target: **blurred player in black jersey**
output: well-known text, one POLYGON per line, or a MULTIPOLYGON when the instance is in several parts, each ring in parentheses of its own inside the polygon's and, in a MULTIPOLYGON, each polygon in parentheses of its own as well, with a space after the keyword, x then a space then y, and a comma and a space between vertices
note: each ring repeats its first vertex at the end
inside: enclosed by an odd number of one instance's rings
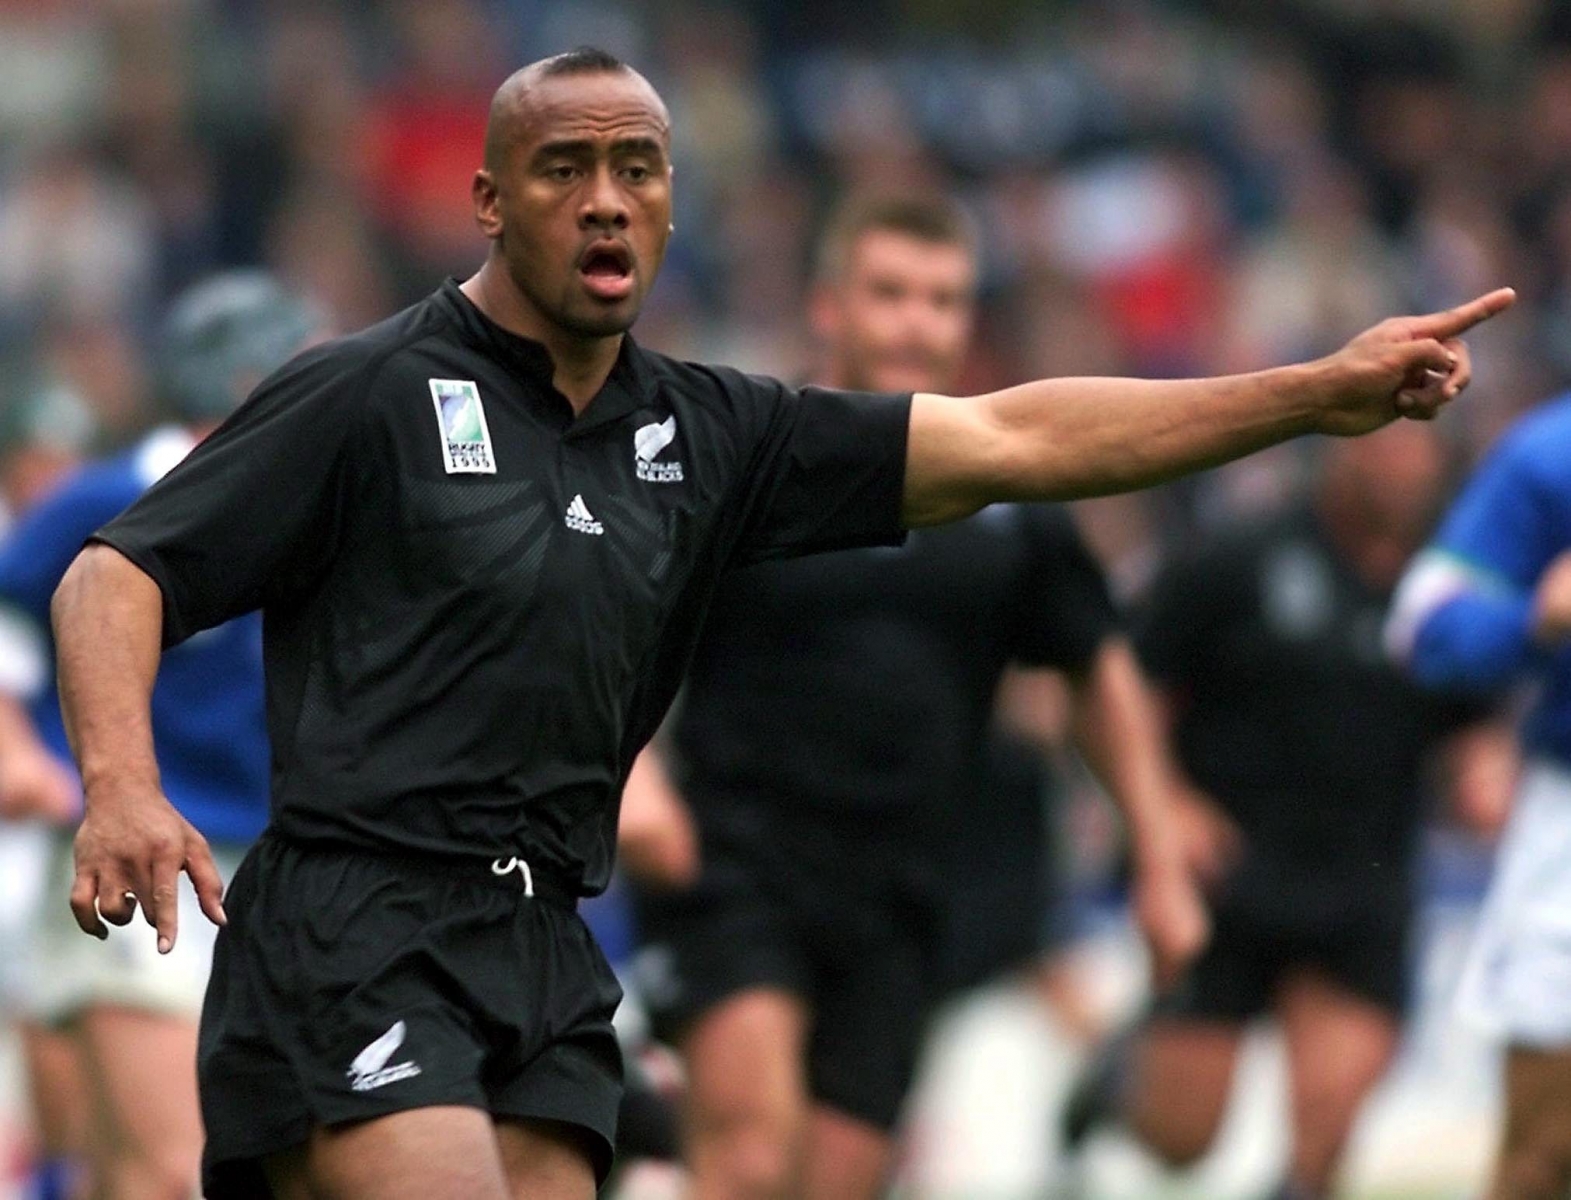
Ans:
POLYGON ((1269 1013, 1282 1025, 1289 1065, 1292 1153, 1282 1198, 1329 1195, 1346 1140, 1363 1102, 1392 1059, 1408 997, 1410 936, 1415 908, 1415 859, 1433 767, 1446 767, 1460 815, 1476 825, 1495 826, 1503 815, 1511 772, 1487 769, 1503 752, 1503 732, 1477 704, 1425 694, 1388 662, 1380 641, 1384 613, 1406 561, 1422 544, 1445 480, 1443 447, 1428 427, 1406 426, 1328 447, 1312 502, 1285 516, 1234 531, 1175 564, 1158 580, 1140 640, 1143 658, 1172 697, 1176 749, 1194 789, 1187 798, 1191 828, 1208 830, 1215 880, 1213 942, 1134 1039, 1121 1109, 1136 1135, 1170 1164, 1188 1164, 1206 1153, 1222 1118, 1246 1022, 1269 1013))
MULTIPOLYGON (((1012 965, 1022 940, 1034 946, 1043 911, 992 905, 990 886, 1018 897, 1018 870, 977 889, 974 854, 955 855, 948 827, 973 815, 996 862, 1040 867, 1041 813, 995 824, 967 798, 997 782, 980 779, 994 695, 1010 663, 1061 668, 1072 678, 1086 749, 1124 808, 1135 836, 1140 921, 1162 971, 1169 973, 1201 944, 1205 918, 1163 821, 1166 775, 1157 719, 1099 572, 1063 509, 997 505, 946 529, 916 534, 902 550, 853 550, 734 572, 720 585, 673 731, 677 779, 698 825, 703 874, 691 890, 647 893, 642 907, 646 996, 690 1065, 688 1142, 697 1198, 803 1196, 824 1200, 878 1195, 889 1169, 893 1134, 933 1002, 957 959, 1012 965), (977 929, 958 918, 957 895, 1002 937, 957 955, 950 931, 977 929)), ((943 200, 872 198, 846 206, 827 231, 809 316, 826 352, 821 382, 842 389, 949 391, 956 385, 973 324, 979 262, 968 224, 943 200)), ((652 802, 630 787, 630 814, 652 802)))

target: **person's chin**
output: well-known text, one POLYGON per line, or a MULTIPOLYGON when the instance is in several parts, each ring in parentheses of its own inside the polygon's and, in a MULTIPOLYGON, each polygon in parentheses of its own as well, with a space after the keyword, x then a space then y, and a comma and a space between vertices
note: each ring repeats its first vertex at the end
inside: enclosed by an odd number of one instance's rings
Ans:
POLYGON ((633 298, 613 304, 597 304, 592 307, 576 306, 571 311, 564 313, 561 323, 569 332, 582 337, 609 337, 627 332, 635 323, 640 307, 633 298))

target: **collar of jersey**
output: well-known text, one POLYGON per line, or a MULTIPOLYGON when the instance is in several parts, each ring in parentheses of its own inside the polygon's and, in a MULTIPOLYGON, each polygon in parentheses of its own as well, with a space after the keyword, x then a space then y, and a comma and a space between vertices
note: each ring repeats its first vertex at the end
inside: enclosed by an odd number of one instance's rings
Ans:
MULTIPOLYGON (((553 387, 554 365, 547 348, 540 342, 506 330, 486 316, 461 291, 458 280, 451 278, 445 281, 438 295, 468 341, 480 348, 500 356, 565 412, 572 411, 568 401, 553 387)), ((579 436, 591 430, 619 420, 651 405, 657 389, 655 374, 644 352, 629 334, 625 334, 616 364, 602 389, 567 429, 567 436, 579 436)))

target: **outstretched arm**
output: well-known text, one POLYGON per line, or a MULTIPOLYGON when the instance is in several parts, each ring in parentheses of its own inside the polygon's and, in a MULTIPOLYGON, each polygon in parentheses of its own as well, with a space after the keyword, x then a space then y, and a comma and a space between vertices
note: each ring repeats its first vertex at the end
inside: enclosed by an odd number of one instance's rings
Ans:
POLYGON ((168 952, 177 937, 176 881, 182 868, 189 873, 205 914, 222 925, 221 881, 205 841, 163 796, 155 757, 150 707, 161 652, 163 597, 156 583, 116 550, 98 543, 85 549, 66 574, 52 604, 62 711, 82 776, 86 813, 75 844, 77 874, 71 895, 72 912, 84 932, 105 938, 104 922, 127 925, 139 902, 149 923, 157 928, 159 951, 168 952))
POLYGON ((1387 320, 1360 335, 1337 353, 1315 362, 1229 377, 1164 381, 1094 378, 1042 380, 967 400, 921 393, 913 400, 904 505, 906 523, 915 526, 955 520, 995 501, 1065 499, 1138 489, 1237 458, 1281 441, 1312 432, 1346 436, 1367 433, 1401 416, 1429 420, 1467 385, 1471 371, 1462 333, 1513 304, 1515 292, 1501 289, 1443 313, 1387 320))

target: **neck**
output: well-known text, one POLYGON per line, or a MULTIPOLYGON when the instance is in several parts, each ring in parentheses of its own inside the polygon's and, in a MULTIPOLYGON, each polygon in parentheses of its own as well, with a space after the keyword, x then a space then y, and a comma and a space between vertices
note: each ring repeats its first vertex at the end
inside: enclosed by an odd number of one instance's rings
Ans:
POLYGON ((572 334, 544 318, 509 278, 504 264, 491 256, 476 274, 462 284, 461 289, 484 315, 507 331, 543 343, 554 366, 553 385, 571 404, 576 414, 581 414, 606 381, 620 353, 623 335, 587 336, 572 334))

